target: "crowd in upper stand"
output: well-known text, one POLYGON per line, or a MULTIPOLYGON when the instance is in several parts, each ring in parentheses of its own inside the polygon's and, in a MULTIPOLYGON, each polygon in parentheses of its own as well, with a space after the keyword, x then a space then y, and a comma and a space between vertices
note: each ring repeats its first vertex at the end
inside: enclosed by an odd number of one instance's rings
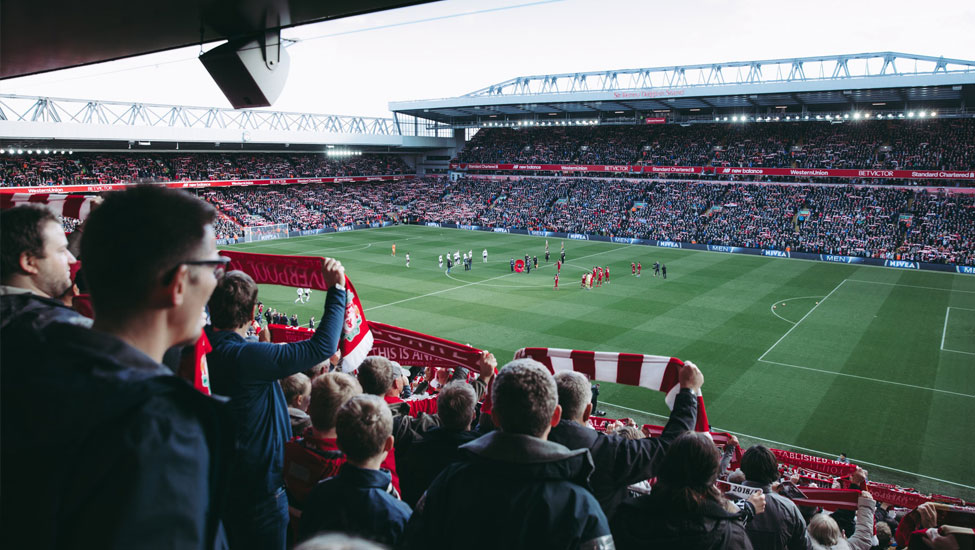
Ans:
POLYGON ((242 234, 242 226, 287 223, 292 231, 389 221, 441 222, 737 246, 890 259, 902 259, 975 265, 975 195, 887 187, 642 181, 637 183, 618 180, 513 178, 509 181, 425 179, 396 183, 343 185, 315 184, 294 188, 255 188, 207 191, 204 196, 230 221, 221 227, 225 235, 242 234))
POLYGON ((906 121, 861 121, 832 124, 821 122, 779 122, 775 123, 668 125, 554 127, 514 129, 510 128, 488 128, 478 131, 456 160, 471 163, 552 163, 681 166, 722 166, 745 167, 971 170, 975 165, 975 122, 971 119, 929 119, 906 121))
POLYGON ((0 186, 76 185, 87 184, 135 183, 167 181, 231 180, 248 179, 350 176, 359 175, 393 175, 411 173, 410 169, 400 157, 392 155, 377 155, 367 154, 345 158, 332 158, 319 154, 227 153, 186 153, 170 154, 148 153, 88 153, 76 152, 69 155, 63 154, 0 156, 0 186))

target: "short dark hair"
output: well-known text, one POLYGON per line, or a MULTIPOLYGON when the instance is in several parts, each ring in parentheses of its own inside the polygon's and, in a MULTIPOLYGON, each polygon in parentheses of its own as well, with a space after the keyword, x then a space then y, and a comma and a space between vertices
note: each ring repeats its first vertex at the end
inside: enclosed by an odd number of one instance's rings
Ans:
POLYGON ((439 393, 437 400, 437 411, 443 427, 448 430, 455 431, 460 431, 469 429, 473 416, 477 399, 474 389, 464 381, 456 380, 446 384, 439 393))
POLYGON ((721 502, 723 497, 714 485, 719 472, 720 453, 708 435, 700 432, 685 432, 677 437, 668 450, 657 472, 657 483, 650 497, 666 503, 671 509, 681 513, 699 512, 708 500, 721 502))
POLYGON ((779 478, 778 465, 775 455, 767 448, 761 445, 755 445, 746 450, 741 459, 741 468, 745 475, 747 480, 765 485, 775 482, 779 478))
POLYGON ((393 420, 389 406, 380 397, 373 395, 359 395, 353 397, 340 408, 336 417, 337 444, 350 460, 357 461, 367 460, 380 454, 387 438, 392 434, 393 420))
POLYGON ((334 428, 336 424, 336 416, 339 409, 352 397, 361 393, 362 389, 358 381, 349 374, 334 372, 318 376, 312 383, 312 391, 308 411, 309 416, 315 429, 323 432, 334 428))
POLYGON ((516 359, 503 367, 495 377, 492 387, 493 413, 498 417, 503 432, 530 435, 540 438, 549 426, 555 409, 558 404, 556 383, 550 372, 540 363, 531 359, 516 359))
POLYGON ((305 392, 310 390, 311 382, 309 378, 303 373, 296 373, 281 380, 280 382, 285 398, 286 403, 291 407, 294 398, 303 395, 305 392))
POLYGON ((219 280, 208 302, 212 324, 215 329, 234 329, 247 324, 253 320, 253 313, 258 293, 258 287, 254 280, 247 274, 241 271, 230 271, 219 280))
POLYGON ((364 393, 383 397, 392 386, 399 372, 394 373, 394 366, 387 358, 380 356, 367 356, 358 367, 358 379, 362 387, 364 393))
POLYGON ((156 285, 167 283, 165 279, 183 261, 191 260, 203 242, 206 235, 205 227, 213 224, 215 217, 215 208, 186 192, 153 185, 141 185, 122 191, 108 193, 100 207, 93 211, 87 220, 82 238, 81 251, 87 281, 96 313, 125 313, 140 310, 156 285))
POLYGON ((20 257, 25 252, 32 256, 42 257, 44 246, 42 231, 44 224, 48 222, 54 222, 60 226, 61 222, 48 208, 38 205, 27 204, 1 211, 0 216, 0 280, 6 281, 9 277, 22 272, 20 265, 20 257))

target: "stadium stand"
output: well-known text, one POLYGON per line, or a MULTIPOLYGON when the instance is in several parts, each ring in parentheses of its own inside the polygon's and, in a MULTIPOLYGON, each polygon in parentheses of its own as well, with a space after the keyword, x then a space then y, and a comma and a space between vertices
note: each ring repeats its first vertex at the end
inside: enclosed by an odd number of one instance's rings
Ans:
POLYGON ((71 154, 27 155, 0 158, 0 186, 23 186, 128 183, 175 181, 233 180, 264 178, 348 176, 365 175, 394 175, 410 173, 410 169, 399 156, 367 154, 350 158, 334 159, 322 155, 253 153, 225 154, 194 153, 190 154, 110 153, 77 153, 71 154))
POLYGON ((611 126, 513 129, 505 128, 480 129, 456 160, 467 163, 559 163, 678 166, 719 166, 795 168, 843 168, 969 170, 975 163, 975 121, 970 119, 919 121, 878 121, 838 125, 800 122, 782 123, 716 124, 632 126, 611 126))

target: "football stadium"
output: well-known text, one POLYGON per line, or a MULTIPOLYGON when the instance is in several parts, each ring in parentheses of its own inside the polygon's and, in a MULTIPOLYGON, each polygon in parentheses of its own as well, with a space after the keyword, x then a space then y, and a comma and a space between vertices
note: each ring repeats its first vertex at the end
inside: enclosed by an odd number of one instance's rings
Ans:
MULTIPOLYGON (((337 25, 374 20, 366 36, 414 24, 510 21, 545 1, 443 15, 452 2, 364 2, 355 6, 292 2, 180 2, 157 14, 168 30, 155 32, 150 18, 131 26, 125 40, 73 37, 36 21, 35 7, 18 6, 5 16, 0 108, 2 507, 5 547, 340 548, 972 548, 975 536, 975 200, 975 59, 886 51, 794 56, 765 43, 765 58, 730 60, 715 47, 708 62, 619 69, 612 53, 600 54, 601 69, 482 80, 458 95, 452 82, 423 100, 385 88, 389 116, 333 115, 326 95, 304 112, 274 106, 306 71, 298 58, 303 42, 358 33, 337 25), (30 78, 199 45, 199 69, 230 107, 6 92, 30 78), (468 529, 479 510, 490 510, 495 526, 485 532, 468 529), (10 51, 7 44, 40 39, 37 50, 10 51), (328 31, 297 39, 303 27, 328 31)), ((73 21, 112 31, 99 4, 73 21)))

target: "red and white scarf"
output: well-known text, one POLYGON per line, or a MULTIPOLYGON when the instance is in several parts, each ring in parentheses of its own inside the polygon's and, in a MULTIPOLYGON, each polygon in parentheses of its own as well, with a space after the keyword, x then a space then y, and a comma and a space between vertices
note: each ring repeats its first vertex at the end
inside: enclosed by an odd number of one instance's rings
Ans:
MULTIPOLYGON (((673 357, 625 353, 576 350, 551 348, 522 348, 515 353, 515 359, 524 358, 531 358, 545 365, 551 372, 574 371, 587 375, 591 381, 601 381, 648 388, 666 394, 665 401, 672 411, 676 396, 680 389, 679 380, 679 368, 684 365, 681 360, 673 357)), ((702 395, 698 394, 698 413, 695 431, 708 432, 709 428, 702 395)))
POLYGON ((90 213, 93 196, 81 195, 71 195, 40 193, 35 194, 25 193, 9 193, 0 195, 0 209, 11 208, 23 204, 40 204, 45 206, 57 216, 75 218, 84 221, 90 213))

